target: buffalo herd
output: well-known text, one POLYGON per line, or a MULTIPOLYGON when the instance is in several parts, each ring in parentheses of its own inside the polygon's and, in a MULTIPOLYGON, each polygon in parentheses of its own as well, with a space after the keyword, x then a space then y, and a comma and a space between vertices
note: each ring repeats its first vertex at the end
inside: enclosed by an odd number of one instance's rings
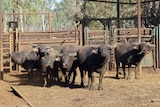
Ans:
POLYGON ((80 72, 81 80, 80 86, 85 88, 85 75, 88 74, 88 85, 87 85, 90 90, 94 90, 94 72, 97 72, 99 75, 99 81, 98 90, 102 90, 102 82, 108 63, 109 62, 111 57, 110 56, 111 50, 114 50, 114 53, 116 65, 116 78, 119 78, 119 74, 118 70, 120 66, 120 62, 122 65, 124 76, 124 78, 129 79, 130 77, 130 69, 132 65, 135 65, 136 70, 135 71, 135 76, 136 80, 138 78, 137 71, 141 61, 148 52, 154 49, 155 46, 153 44, 147 43, 134 44, 129 42, 125 43, 118 44, 113 46, 108 44, 97 45, 75 46, 71 45, 57 46, 48 46, 37 44, 32 44, 32 48, 26 50, 10 53, 11 61, 15 64, 21 65, 28 73, 28 80, 30 81, 32 80, 33 70, 36 69, 42 74, 44 74, 43 82, 43 86, 48 86, 49 82, 49 80, 59 80, 59 71, 61 71, 64 77, 65 81, 65 86, 74 85, 77 72, 80 72), (126 76, 125 70, 126 64, 128 67, 128 76, 126 76), (71 80, 71 74, 73 74, 72 82, 71 80), (76 69, 78 68, 79 70, 76 69))

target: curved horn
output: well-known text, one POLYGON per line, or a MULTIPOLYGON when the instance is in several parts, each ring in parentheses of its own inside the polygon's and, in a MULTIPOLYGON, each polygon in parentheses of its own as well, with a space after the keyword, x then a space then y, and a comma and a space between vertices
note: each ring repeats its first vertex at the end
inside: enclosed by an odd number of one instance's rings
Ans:
POLYGON ((38 44, 29 44, 33 47, 39 46, 38 45, 38 44))
POLYGON ((108 47, 112 49, 117 47, 117 44, 112 45, 108 44, 107 45, 108 47))
POLYGON ((156 45, 150 43, 146 43, 149 47, 153 47, 153 49, 156 45))
POLYGON ((78 54, 76 53, 69 53, 69 56, 76 56, 78 54))

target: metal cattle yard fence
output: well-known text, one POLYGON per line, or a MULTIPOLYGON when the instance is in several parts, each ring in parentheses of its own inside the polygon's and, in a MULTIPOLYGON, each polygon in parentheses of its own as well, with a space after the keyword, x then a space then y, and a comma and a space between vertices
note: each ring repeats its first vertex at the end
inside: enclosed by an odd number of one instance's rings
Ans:
MULTIPOLYGON (((78 45, 79 41, 79 37, 77 36, 75 31, 70 31, 46 32, 18 32, 18 30, 16 27, 16 31, 14 31, 10 28, 9 32, 7 32, 3 33, 2 39, 3 49, 3 70, 7 72, 15 70, 17 70, 18 69, 13 69, 13 65, 9 56, 9 52, 10 53, 17 51, 20 51, 31 47, 31 44, 42 44, 48 46, 52 46, 56 45, 59 46, 63 44, 63 45, 70 44, 74 45, 78 45)), ((18 68, 19 68, 18 72, 19 71, 21 70, 19 66, 18 68)))
MULTIPOLYGON (((139 29, 135 28, 130 28, 126 29, 115 29, 113 32, 113 43, 110 44, 114 44, 125 43, 126 41, 129 42, 136 44, 139 43, 137 35, 137 30, 139 29)), ((142 65, 142 67, 151 67, 156 68, 156 54, 155 49, 152 51, 144 57, 141 63, 142 65)), ((155 45, 156 46, 154 39, 153 30, 152 28, 141 28, 141 42, 147 42, 155 45)))
MULTIPOLYGON (((7 32, 3 33, 2 39, 3 45, 3 67, 4 71, 8 72, 10 71, 14 71, 13 66, 13 65, 10 60, 8 53, 11 53, 15 51, 20 51, 32 46, 29 44, 41 44, 49 46, 53 46, 55 45, 59 46, 63 44, 63 45, 67 44, 80 45, 80 40, 84 39, 85 41, 84 45, 103 44, 109 43, 109 44, 113 45, 121 43, 123 43, 125 39, 134 43, 138 43, 138 38, 136 33, 137 31, 137 29, 116 29, 108 31, 104 30, 88 30, 86 33, 85 38, 81 38, 79 29, 78 31, 74 30, 66 31, 43 32, 18 32, 18 31, 17 27, 14 32, 11 27, 9 31, 10 32, 7 32)), ((142 62, 142 66, 145 67, 154 67, 155 69, 156 65, 155 63, 156 61, 156 57, 155 50, 150 53, 150 54, 146 56, 142 62)), ((141 32, 141 37, 142 41, 149 42, 154 42, 152 41, 151 41, 153 37, 152 33, 152 29, 148 28, 144 28, 141 32)), ((110 68, 112 68, 113 67, 115 63, 114 56, 114 51, 113 49, 111 53, 111 57, 110 68)), ((20 67, 18 71, 21 71, 20 67)))
POLYGON ((76 25, 75 24, 75 29, 71 30, 56 31, 52 31, 51 20, 51 14, 47 12, 36 12, 22 13, 18 13, 12 12, 14 13, 4 13, 3 16, 3 25, 2 44, 2 53, 1 53, 3 57, 3 65, 2 67, 3 71, 8 72, 16 70, 21 71, 20 67, 12 63, 10 57, 9 58, 9 53, 10 53, 23 50, 31 47, 31 44, 43 44, 48 46, 59 45, 73 44, 75 45, 79 44, 80 40, 79 33, 76 25), (32 19, 36 20, 33 23, 32 19))
MULTIPOLYGON (((85 45, 103 44, 109 43, 111 45, 115 45, 127 42, 130 42, 134 44, 138 44, 139 43, 137 33, 138 28, 119 28, 108 30, 89 30, 89 28, 88 27, 85 31, 85 34, 84 39, 85 45)), ((159 60, 157 54, 156 56, 156 51, 155 49, 148 54, 145 57, 142 61, 141 63, 142 67, 148 67, 157 68, 157 65, 156 65, 158 61, 159 60)), ((154 30, 151 28, 141 28, 141 42, 147 42, 153 44, 157 47, 158 44, 155 43, 154 30)), ((111 58, 110 56, 109 68, 110 70, 115 69, 114 48, 110 54, 111 58)))
MULTIPOLYGON (((13 19, 15 20, 10 22, 8 18, 8 30, 5 29, 2 36, 2 43, 3 67, 3 71, 9 72, 15 70, 21 71, 20 67, 16 67, 16 69, 13 66, 13 64, 10 59, 9 54, 16 51, 20 51, 27 48, 32 46, 29 44, 43 44, 49 46, 57 45, 58 46, 67 44, 80 45, 80 46, 85 45, 102 44, 106 44, 108 43, 112 45, 118 44, 124 42, 125 39, 134 43, 138 43, 137 28, 114 29, 110 28, 110 29, 105 25, 104 30, 92 30, 87 27, 83 26, 81 22, 77 22, 74 27, 76 29, 72 30, 54 31, 52 31, 51 24, 51 18, 49 13, 40 13, 38 14, 43 14, 47 15, 48 20, 46 26, 47 26, 45 30, 43 28, 42 31, 27 31, 27 28, 22 30, 21 27, 22 27, 22 23, 20 18, 18 18, 18 14, 23 16, 23 17, 29 14, 35 14, 33 13, 28 13, 25 15, 21 13, 14 13, 14 15, 12 14, 8 14, 6 15, 10 15, 14 18, 16 17, 17 19, 13 19), (17 23, 21 21, 21 24, 17 23)), ((157 50, 153 50, 148 56, 146 56, 142 62, 142 66, 147 67, 152 67, 156 68, 157 66, 158 59, 158 55, 156 54, 157 50)), ((153 29, 149 28, 141 28, 141 40, 147 42, 151 42, 157 46, 158 44, 151 40, 154 38, 153 32, 153 29)), ((111 55, 111 60, 109 64, 110 68, 114 67, 115 62, 114 59, 114 50, 112 50, 111 55)))

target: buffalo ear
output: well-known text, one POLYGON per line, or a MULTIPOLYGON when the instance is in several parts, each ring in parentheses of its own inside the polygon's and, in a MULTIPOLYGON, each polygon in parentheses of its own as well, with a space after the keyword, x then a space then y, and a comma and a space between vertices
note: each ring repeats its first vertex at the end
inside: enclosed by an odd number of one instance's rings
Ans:
POLYGON ((32 46, 33 50, 31 51, 38 52, 39 45, 37 44, 29 44, 32 46))
POLYGON ((53 50, 54 49, 48 46, 46 46, 46 50, 47 49, 53 50))
POLYGON ((133 48, 134 49, 139 49, 140 43, 134 43, 132 44, 133 48))
POLYGON ((108 46, 110 50, 116 48, 117 46, 117 44, 113 45, 107 44, 107 48, 108 46))
POLYGON ((151 44, 148 46, 150 51, 151 49, 153 51, 154 50, 156 46, 152 44, 151 44))
POLYGON ((37 44, 29 44, 34 48, 38 46, 38 44, 37 44))
POLYGON ((55 60, 56 61, 60 62, 61 59, 58 55, 55 60))
POLYGON ((34 53, 35 52, 38 52, 38 49, 37 48, 33 48, 34 53))
POLYGON ((93 49, 91 52, 91 53, 96 54, 98 54, 98 49, 93 49))
POLYGON ((156 45, 149 43, 145 43, 152 49, 153 49, 157 46, 156 45))
POLYGON ((60 53, 56 56, 60 57, 64 54, 60 53))
POLYGON ((49 52, 50 50, 54 50, 54 49, 50 47, 46 47, 46 51, 49 52))

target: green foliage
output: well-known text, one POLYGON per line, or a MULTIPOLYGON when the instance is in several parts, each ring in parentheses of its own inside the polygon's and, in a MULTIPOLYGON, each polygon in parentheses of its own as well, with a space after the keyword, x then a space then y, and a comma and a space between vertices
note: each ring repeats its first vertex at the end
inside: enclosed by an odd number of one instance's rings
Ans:
POLYGON ((13 12, 14 6, 14 2, 9 0, 3 0, 2 4, 3 2, 2 7, 2 8, 4 12, 13 12))
POLYGON ((85 6, 86 11, 84 13, 86 17, 95 18, 103 18, 116 17, 116 5, 115 4, 111 5, 107 4, 109 3, 99 2, 87 2, 85 6))
MULTIPOLYGON (((5 13, 12 13, 14 9, 15 13, 22 12, 20 13, 34 12, 47 12, 51 13, 52 22, 51 20, 52 27, 52 30, 63 30, 74 29, 75 20, 78 20, 86 17, 91 18, 116 18, 117 16, 117 4, 100 2, 96 2, 85 0, 3 0, 2 5, 4 14, 5 13)), ((21 24, 23 24, 24 29, 33 31, 38 30, 44 30, 44 31, 48 29, 48 16, 43 14, 39 15, 24 14, 23 18, 20 18, 17 14, 16 19, 19 23, 21 19, 21 24)), ((156 16, 160 15, 159 13, 160 7, 159 1, 158 1, 154 3, 152 2, 141 5, 142 9, 142 15, 146 17, 151 16, 156 16), (153 8, 155 8, 154 10, 153 12, 153 8)), ((129 5, 120 4, 120 18, 123 18, 136 17, 137 13, 137 5, 133 5, 127 4, 129 5)), ((91 22, 91 28, 96 29, 101 29, 100 25, 101 26, 102 26, 100 22, 91 22)), ((4 15, 4 23, 6 23, 11 20, 12 20, 12 15, 4 15)), ((134 23, 133 22, 125 20, 120 22, 122 23, 120 24, 126 24, 130 25, 134 23)), ((121 2, 130 2, 127 0, 121 0, 121 2)), ((114 21, 113 24, 116 25, 116 21, 114 21)), ((133 1, 135 0, 130 0, 133 1)))

